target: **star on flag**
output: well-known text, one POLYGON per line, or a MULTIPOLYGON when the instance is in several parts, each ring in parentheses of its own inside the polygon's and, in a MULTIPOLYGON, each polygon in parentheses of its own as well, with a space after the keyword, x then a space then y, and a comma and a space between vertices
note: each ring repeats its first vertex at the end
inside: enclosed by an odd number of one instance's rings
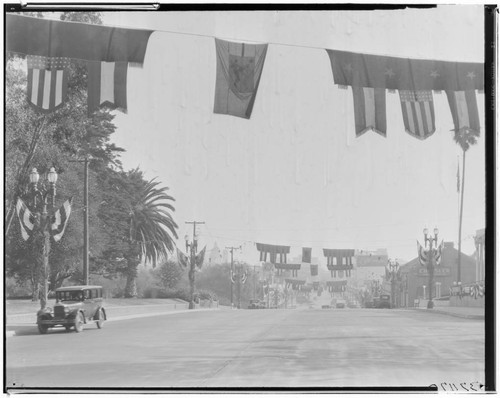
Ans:
POLYGON ((388 76, 390 77, 388 78, 392 78, 395 74, 392 69, 388 68, 390 69, 386 69, 384 74, 388 76))

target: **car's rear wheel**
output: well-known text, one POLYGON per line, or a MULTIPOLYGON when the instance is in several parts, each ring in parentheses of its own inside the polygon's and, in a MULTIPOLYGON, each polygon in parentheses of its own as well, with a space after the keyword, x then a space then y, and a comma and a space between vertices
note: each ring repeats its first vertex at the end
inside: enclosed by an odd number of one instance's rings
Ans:
POLYGON ((102 309, 103 308, 99 308, 97 316, 98 316, 96 323, 96 324, 99 329, 101 329, 104 323, 105 317, 104 318, 104 313, 102 309))
POLYGON ((79 312, 75 318, 75 322, 74 327, 75 325, 75 331, 78 333, 82 331, 84 322, 83 315, 80 313, 79 312))
POLYGON ((39 324, 38 325, 38 329, 40 334, 46 334, 48 330, 48 326, 47 325, 39 324))

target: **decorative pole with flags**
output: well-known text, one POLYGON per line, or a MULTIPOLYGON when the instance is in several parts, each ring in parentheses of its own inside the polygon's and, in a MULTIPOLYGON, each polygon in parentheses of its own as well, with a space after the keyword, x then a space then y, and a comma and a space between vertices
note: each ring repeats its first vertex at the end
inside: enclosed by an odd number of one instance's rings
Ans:
POLYGON ((196 224, 204 224, 204 222, 193 221, 191 222, 186 222, 186 224, 193 224, 193 240, 190 244, 188 235, 185 235, 186 252, 190 253, 189 254, 190 262, 189 276, 190 288, 190 298, 189 309, 195 309, 194 296, 194 291, 195 277, 196 267, 201 268, 202 264, 203 264, 206 246, 197 255, 198 237, 196 231, 196 224))
POLYGON ((24 240, 30 240, 36 232, 43 235, 42 267, 41 271, 42 277, 40 300, 41 311, 45 309, 47 304, 48 290, 48 280, 50 273, 49 257, 51 246, 51 237, 56 243, 62 238, 71 212, 71 208, 72 198, 68 199, 59 209, 55 210, 56 183, 59 176, 52 166, 47 174, 47 179, 48 187, 44 184, 38 185, 40 176, 36 168, 33 168, 29 176, 30 182, 30 189, 24 200, 19 197, 16 207, 21 229, 21 233, 24 240))
POLYGON ((437 243, 439 230, 436 227, 434 230, 434 237, 429 236, 427 227, 423 230, 424 236, 424 245, 428 247, 426 251, 417 241, 419 261, 421 265, 426 266, 429 278, 429 298, 427 306, 428 309, 432 309, 434 305, 432 298, 433 294, 432 287, 433 289, 433 283, 435 266, 441 263, 442 250, 443 246, 443 241, 438 247, 437 243))

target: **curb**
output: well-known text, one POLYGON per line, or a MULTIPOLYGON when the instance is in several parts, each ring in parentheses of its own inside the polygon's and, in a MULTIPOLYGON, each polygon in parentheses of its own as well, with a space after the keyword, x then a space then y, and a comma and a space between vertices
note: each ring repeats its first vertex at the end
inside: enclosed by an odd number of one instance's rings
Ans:
MULTIPOLYGON (((111 322, 131 319, 138 318, 142 318, 154 316, 165 315, 173 315, 182 313, 193 312, 209 311, 214 310, 218 310, 218 307, 213 309, 193 309, 177 310, 165 312, 150 313, 138 314, 125 315, 106 320, 106 322, 111 322)), ((25 323, 23 324, 16 324, 6 325, 7 327, 10 326, 24 327, 29 326, 36 326, 36 323, 25 323)), ((6 331, 5 337, 7 338, 16 336, 16 330, 6 331)))
MULTIPOLYGON (((451 316, 454 317, 465 319, 469 319, 484 320, 484 315, 471 315, 461 314, 450 312, 440 310, 432 309, 432 313, 451 316)), ((429 311, 428 309, 424 308, 410 308, 417 311, 429 311)))

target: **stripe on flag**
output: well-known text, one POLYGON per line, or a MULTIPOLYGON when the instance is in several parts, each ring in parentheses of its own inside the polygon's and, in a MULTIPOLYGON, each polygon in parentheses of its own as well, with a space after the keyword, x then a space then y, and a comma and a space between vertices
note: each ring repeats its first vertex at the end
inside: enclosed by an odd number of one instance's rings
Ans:
POLYGON ((188 259, 186 255, 181 251, 177 248, 176 247, 177 252, 178 260, 180 266, 184 268, 186 268, 188 264, 188 259))
POLYGON ((64 233, 66 227, 71 213, 71 206, 73 198, 71 198, 63 203, 63 204, 55 213, 52 220, 50 232, 54 240, 54 241, 58 242, 62 237, 64 233))
POLYGON ((34 217, 33 215, 26 205, 22 200, 23 199, 18 198, 16 205, 16 209, 18 217, 20 223, 21 235, 25 241, 29 239, 33 231, 34 227, 34 217))
POLYGON ((48 57, 27 55, 28 77, 28 84, 27 97, 30 104, 43 113, 53 112, 64 104, 67 94, 68 71, 69 65, 69 58, 59 57, 48 57))
POLYGON ((440 265, 442 258, 442 253, 444 246, 444 242, 443 240, 436 251, 435 256, 435 265, 440 265))
POLYGON ((399 90, 400 97, 405 130, 411 135, 420 139, 426 139, 435 132, 435 117, 432 91, 428 90, 419 90, 415 91, 409 90, 399 90))
POLYGON ((358 137, 367 131, 371 129, 385 137, 386 135, 386 96, 385 89, 381 88, 360 87, 352 86, 353 94, 355 117, 356 136, 358 137))
POLYGON ((446 91, 447 96, 454 124, 455 131, 458 131, 462 129, 469 129, 479 133, 480 130, 479 117, 476 96, 474 90, 467 90, 465 91, 446 91))
POLYGON ((89 75, 88 82, 88 113, 90 114, 102 106, 107 106, 113 109, 119 109, 125 113, 127 109, 127 78, 128 62, 87 62, 89 75))

